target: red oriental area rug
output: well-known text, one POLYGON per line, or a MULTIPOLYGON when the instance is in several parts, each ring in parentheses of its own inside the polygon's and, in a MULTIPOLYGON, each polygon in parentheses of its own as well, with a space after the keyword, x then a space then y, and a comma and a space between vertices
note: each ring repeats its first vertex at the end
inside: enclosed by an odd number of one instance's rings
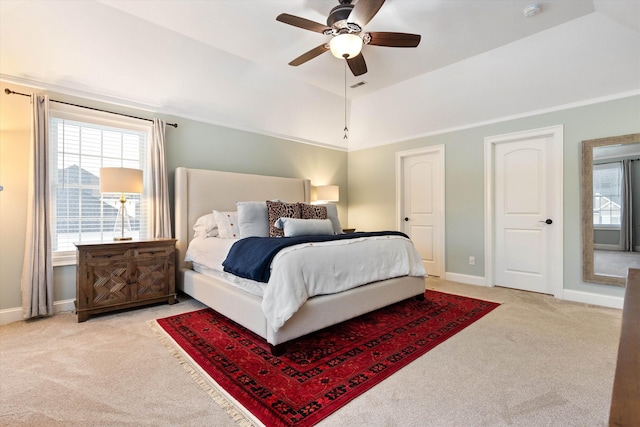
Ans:
POLYGON ((255 423, 271 426, 312 426, 411 362, 496 308, 500 304, 427 290, 424 300, 409 299, 295 340, 286 347, 285 354, 279 357, 272 356, 265 340, 211 309, 205 309, 156 320, 180 351, 176 357, 190 361, 194 366, 184 366, 196 376, 202 375, 209 381, 200 383, 206 388, 209 382, 213 390, 209 390, 219 403, 236 405, 227 411, 239 420, 245 416, 255 423))

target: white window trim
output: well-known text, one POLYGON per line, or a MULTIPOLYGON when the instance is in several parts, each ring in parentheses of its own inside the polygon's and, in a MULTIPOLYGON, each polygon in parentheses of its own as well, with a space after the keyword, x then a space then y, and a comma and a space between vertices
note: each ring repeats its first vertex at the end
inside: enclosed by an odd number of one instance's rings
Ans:
POLYGON ((49 110, 54 113, 58 117, 65 119, 86 122, 89 118, 94 123, 99 125, 130 129, 135 131, 148 132, 151 136, 152 128, 152 123, 146 120, 100 111, 58 103, 52 103, 49 110))
POLYGON ((594 224, 594 230, 620 230, 620 225, 618 224, 594 224))
MULTIPOLYGON (((147 133, 147 139, 149 145, 152 137, 152 122, 145 120, 96 110, 59 103, 51 103, 49 110, 55 117, 64 119, 90 123, 98 125, 126 129, 147 133)), ((54 267, 76 265, 76 251, 64 251, 52 252, 52 262, 54 267)), ((51 224, 52 228, 55 225, 51 224)))
POLYGON ((73 265, 76 265, 76 253, 73 251, 62 251, 58 252, 53 252, 52 257, 53 267, 73 265))
MULTIPOLYGON (((620 161, 608 161, 608 162, 593 164, 593 170, 612 169, 616 168, 621 169, 620 161)), ((620 224, 599 224, 593 223, 594 230, 620 230, 621 227, 620 224)))

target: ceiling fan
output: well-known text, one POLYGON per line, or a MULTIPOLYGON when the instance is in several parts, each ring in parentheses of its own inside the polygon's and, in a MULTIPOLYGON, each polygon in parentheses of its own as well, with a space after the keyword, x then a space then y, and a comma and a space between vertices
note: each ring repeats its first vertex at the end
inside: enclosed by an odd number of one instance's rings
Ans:
POLYGON ((326 25, 285 13, 279 15, 275 20, 304 29, 332 36, 331 40, 316 47, 301 55, 288 64, 292 66, 298 66, 312 59, 329 50, 338 58, 345 58, 352 73, 357 76, 367 73, 366 63, 361 51, 363 44, 376 46, 399 47, 417 47, 421 39, 421 35, 392 32, 363 32, 363 28, 376 14, 386 0, 360 0, 353 6, 351 0, 339 0, 339 5, 333 8, 328 16, 326 25))

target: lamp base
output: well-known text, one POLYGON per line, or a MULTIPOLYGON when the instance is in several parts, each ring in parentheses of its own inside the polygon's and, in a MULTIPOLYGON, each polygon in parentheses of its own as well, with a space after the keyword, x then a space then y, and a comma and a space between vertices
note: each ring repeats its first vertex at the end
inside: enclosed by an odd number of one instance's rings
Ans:
POLYGON ((132 237, 114 237, 113 241, 123 241, 132 240, 132 237))

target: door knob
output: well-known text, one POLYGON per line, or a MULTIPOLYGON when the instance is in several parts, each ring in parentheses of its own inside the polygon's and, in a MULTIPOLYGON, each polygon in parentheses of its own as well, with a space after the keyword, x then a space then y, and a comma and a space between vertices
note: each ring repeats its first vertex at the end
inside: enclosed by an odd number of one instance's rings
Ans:
POLYGON ((552 224, 554 222, 550 219, 546 219, 545 221, 538 221, 540 222, 548 224, 552 224))
POLYGON ((404 219, 405 222, 409 221, 409 219, 410 218, 406 217, 404 219))

